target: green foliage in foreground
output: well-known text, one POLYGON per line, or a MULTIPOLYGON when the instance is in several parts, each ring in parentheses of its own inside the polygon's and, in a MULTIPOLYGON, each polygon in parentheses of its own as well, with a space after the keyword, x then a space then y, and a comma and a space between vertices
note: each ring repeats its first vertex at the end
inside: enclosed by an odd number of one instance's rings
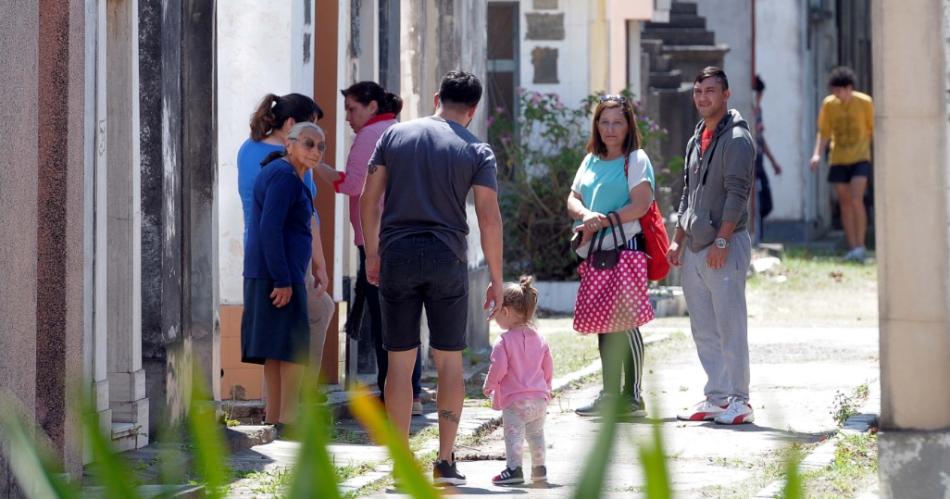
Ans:
MULTIPOLYGON (((272 492, 276 495, 292 498, 314 497, 341 498, 337 476, 328 448, 331 424, 325 406, 318 402, 318 384, 309 375, 303 386, 300 423, 296 432, 301 444, 298 463, 290 478, 277 481, 272 492)), ((12 396, 4 396, 0 401, 0 432, 6 444, 4 456, 26 497, 75 499, 82 495, 77 483, 69 483, 47 451, 48 444, 33 438, 12 396)), ((195 471, 207 497, 225 497, 231 474, 227 466, 227 454, 222 425, 216 422, 213 406, 206 391, 197 380, 192 380, 191 400, 187 424, 195 471)), ((439 491, 432 486, 406 442, 392 427, 378 401, 363 388, 356 388, 351 399, 351 412, 366 428, 376 442, 388 447, 402 491, 412 497, 429 499, 440 497, 439 491)), ((91 467, 99 496, 110 498, 141 498, 130 463, 113 449, 102 429, 89 396, 82 398, 84 438, 94 463, 91 467)), ((595 444, 587 460, 574 498, 599 498, 603 492, 613 446, 617 439, 619 403, 606 412, 595 444)), ((640 464, 646 481, 644 488, 645 497, 652 499, 673 498, 668 467, 669 458, 665 455, 660 422, 654 421, 649 441, 639 443, 640 464)), ((798 471, 798 456, 791 452, 786 469, 787 483, 783 497, 790 499, 802 497, 802 478, 798 471)), ((843 469, 858 455, 870 460, 870 446, 856 440, 846 446, 835 467, 843 469)), ((156 497, 169 497, 181 487, 172 484, 174 473, 164 472, 165 489, 156 497)), ((182 457, 165 454, 161 459, 171 462, 183 462, 182 457)))

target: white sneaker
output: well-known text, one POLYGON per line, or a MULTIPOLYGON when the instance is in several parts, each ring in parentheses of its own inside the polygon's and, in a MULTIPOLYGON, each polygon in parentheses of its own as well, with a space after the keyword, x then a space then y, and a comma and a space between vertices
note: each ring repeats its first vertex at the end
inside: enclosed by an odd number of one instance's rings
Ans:
POLYGON ((866 251, 865 247, 862 246, 851 249, 843 258, 846 262, 847 261, 863 262, 866 258, 866 251))
POLYGON ((716 424, 734 425, 754 422, 754 415, 752 407, 746 401, 738 400, 733 400, 722 413, 715 417, 716 424))
POLYGON ((695 404, 693 408, 681 413, 677 414, 677 419, 685 421, 707 421, 712 420, 725 411, 728 406, 726 405, 719 406, 707 400, 704 400, 696 404, 695 404))

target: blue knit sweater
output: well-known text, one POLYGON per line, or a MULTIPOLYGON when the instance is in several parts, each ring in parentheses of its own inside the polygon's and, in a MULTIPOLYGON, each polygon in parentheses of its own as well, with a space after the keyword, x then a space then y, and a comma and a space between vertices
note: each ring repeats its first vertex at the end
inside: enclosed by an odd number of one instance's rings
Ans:
POLYGON ((304 283, 311 258, 312 236, 310 226, 313 208, 309 190, 289 162, 280 158, 263 168, 255 181, 245 251, 244 278, 264 278, 274 280, 274 287, 286 287, 294 283, 304 283))

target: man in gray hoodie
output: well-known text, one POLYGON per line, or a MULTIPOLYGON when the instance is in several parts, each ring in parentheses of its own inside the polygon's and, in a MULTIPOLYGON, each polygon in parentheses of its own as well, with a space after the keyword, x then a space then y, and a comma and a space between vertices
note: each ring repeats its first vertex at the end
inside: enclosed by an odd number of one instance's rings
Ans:
POLYGON ((754 417, 749 400, 749 356, 747 336, 747 316, 745 292, 746 273, 751 257, 751 240, 747 227, 749 215, 748 202, 754 180, 755 147, 747 123, 735 109, 728 109, 727 103, 730 93, 726 74, 717 67, 706 67, 694 80, 693 102, 702 118, 687 145, 684 178, 686 183, 679 207, 679 218, 668 255, 671 265, 683 267, 682 280, 684 294, 690 315, 691 329, 701 363, 707 375, 704 400, 677 416, 681 420, 700 421, 712 420, 720 424, 753 423, 754 417))

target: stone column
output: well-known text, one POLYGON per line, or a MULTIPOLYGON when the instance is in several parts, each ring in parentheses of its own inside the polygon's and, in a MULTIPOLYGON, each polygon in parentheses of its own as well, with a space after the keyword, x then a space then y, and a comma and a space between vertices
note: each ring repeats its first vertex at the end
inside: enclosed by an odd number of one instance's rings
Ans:
POLYGON ((181 143, 181 3, 177 0, 139 0, 139 30, 141 149, 142 257, 142 360, 146 375, 146 394, 150 400, 149 421, 152 432, 161 424, 177 422, 185 413, 187 397, 178 392, 179 376, 175 368, 188 339, 183 328, 182 305, 182 168, 181 143))
POLYGON ((878 232, 877 249, 879 272, 882 394, 880 448, 881 497, 944 497, 947 489, 946 474, 950 466, 950 272, 950 252, 948 228, 950 221, 950 175, 948 79, 950 0, 920 0, 913 2, 889 2, 877 0, 872 3, 874 88, 876 108, 875 153, 875 200, 878 232))
POLYGON ((84 21, 83 2, 79 0, 62 1, 42 0, 39 6, 39 42, 37 120, 36 152, 38 157, 37 186, 37 248, 36 366, 37 370, 35 415, 38 424, 51 439, 56 456, 64 461, 66 470, 75 473, 81 472, 81 429, 77 419, 78 407, 69 395, 73 393, 82 374, 84 320, 84 272, 83 265, 85 136, 84 131, 84 21))
MULTIPOLYGON (((0 109, 0 155, 7 166, 0 168, 0 212, 4 228, 0 233, 0 248, 3 252, 4 286, 0 287, 0 377, 3 387, 21 403, 21 409, 31 417, 35 406, 37 301, 37 240, 35 236, 37 228, 37 182, 38 160, 36 152, 37 124, 36 102, 38 98, 37 69, 39 58, 37 39, 39 20, 36 9, 25 9, 11 2, 2 2, 0 6, 0 53, 4 54, 4 70, 0 72, 0 99, 5 103, 0 109)), ((13 477, 4 459, 0 456, 0 496, 6 497, 18 493, 13 477)))
POLYGON ((137 0, 107 1, 106 8, 106 38, 99 43, 106 43, 106 120, 108 124, 106 155, 107 167, 107 239, 105 247, 96 247, 97 259, 101 256, 107 258, 106 295, 106 309, 101 311, 107 314, 109 393, 113 427, 113 437, 120 449, 141 447, 148 444, 148 401, 145 395, 145 372, 142 368, 141 341, 140 211, 138 49, 137 0))
MULTIPOLYGON (((400 90, 405 103, 401 116, 403 121, 433 114, 433 94, 438 92, 442 77, 449 70, 458 69, 474 73, 485 85, 487 73, 486 37, 487 5, 485 1, 460 1, 411 0, 401 4, 400 41, 402 57, 400 63, 402 77, 400 90)), ((470 288, 467 336, 469 346, 475 350, 489 348, 488 327, 482 308, 483 294, 490 278, 480 246, 480 237, 471 194, 466 207, 470 231, 468 237, 469 284, 470 288)), ((486 111, 487 95, 483 94, 482 102, 469 130, 478 137, 487 140, 486 111)), ((423 353, 427 351, 427 341, 423 341, 423 353)))
POLYGON ((184 206, 183 223, 185 278, 183 308, 185 325, 191 340, 195 360, 200 376, 209 388, 215 400, 220 400, 220 379, 221 373, 217 242, 216 165, 217 159, 215 101, 215 2, 211 0, 181 0, 181 115, 182 193, 184 206))

